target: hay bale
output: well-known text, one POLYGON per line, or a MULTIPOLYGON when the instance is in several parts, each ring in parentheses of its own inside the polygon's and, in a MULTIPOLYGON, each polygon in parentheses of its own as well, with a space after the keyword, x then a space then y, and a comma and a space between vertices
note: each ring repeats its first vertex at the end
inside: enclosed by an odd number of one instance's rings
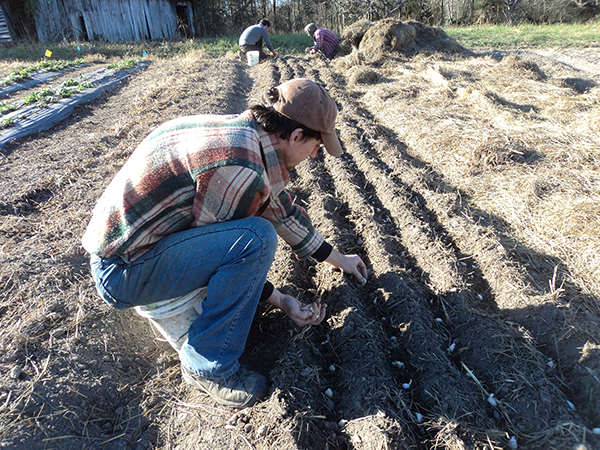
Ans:
POLYGON ((341 36, 342 40, 346 41, 347 45, 356 47, 358 48, 361 41, 368 30, 373 24, 372 22, 366 19, 360 19, 344 29, 341 36))
POLYGON ((461 46, 452 38, 447 35, 442 29, 428 26, 421 23, 412 21, 405 23, 392 19, 385 19, 372 23, 367 20, 362 19, 349 26, 343 31, 338 54, 346 57, 342 65, 347 68, 362 64, 374 64, 381 63, 383 59, 393 56, 393 52, 401 52, 404 57, 411 57, 421 53, 425 55, 436 53, 454 54, 458 53, 471 54, 468 50, 461 46))
POLYGON ((412 51, 432 54, 437 52, 453 54, 454 53, 461 53, 470 54, 469 51, 456 42, 456 40, 447 35, 445 31, 440 28, 428 26, 419 22, 411 21, 406 25, 412 26, 416 32, 416 36, 412 51))
POLYGON ((361 19, 345 28, 341 35, 337 54, 342 56, 351 54, 354 49, 358 47, 366 31, 372 26, 372 22, 366 19, 361 19))
POLYGON ((374 62, 383 58, 392 52, 401 50, 414 42, 416 35, 416 30, 414 27, 392 19, 385 19, 375 23, 367 30, 360 43, 359 48, 366 62, 374 62))

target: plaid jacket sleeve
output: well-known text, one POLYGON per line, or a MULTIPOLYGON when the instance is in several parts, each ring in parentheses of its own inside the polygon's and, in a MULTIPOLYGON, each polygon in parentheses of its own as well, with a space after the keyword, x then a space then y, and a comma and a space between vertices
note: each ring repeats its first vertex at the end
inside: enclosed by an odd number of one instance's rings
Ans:
POLYGON ((298 205, 293 203, 292 197, 285 187, 289 180, 289 175, 276 149, 276 138, 262 129, 259 132, 266 170, 265 181, 269 186, 269 199, 261 216, 269 220, 274 226, 279 236, 290 245, 295 254, 300 258, 305 258, 315 253, 324 242, 324 238, 314 227, 306 211, 298 205))
POLYGON ((120 256, 127 260, 134 260, 151 248, 164 236, 193 227, 254 216, 261 216, 272 222, 278 233, 300 257, 311 256, 324 240, 313 227, 304 210, 293 203, 290 196, 284 189, 289 177, 279 155, 276 138, 256 125, 250 112, 237 116, 191 116, 165 123, 146 138, 111 182, 97 204, 82 240, 84 246, 90 253, 105 257, 120 256))

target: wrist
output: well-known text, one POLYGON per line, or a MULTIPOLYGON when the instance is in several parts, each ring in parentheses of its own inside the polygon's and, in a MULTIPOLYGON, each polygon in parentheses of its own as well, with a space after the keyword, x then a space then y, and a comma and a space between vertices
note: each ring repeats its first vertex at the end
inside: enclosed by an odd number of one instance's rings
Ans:
POLYGON ((276 307, 277 308, 281 309, 281 299, 282 295, 281 292, 274 288, 272 293, 270 297, 268 298, 267 298, 266 302, 276 307))
POLYGON ((340 269, 342 268, 343 259, 343 255, 340 253, 334 248, 333 247, 329 255, 325 260, 325 262, 329 263, 331 265, 335 268, 340 269))

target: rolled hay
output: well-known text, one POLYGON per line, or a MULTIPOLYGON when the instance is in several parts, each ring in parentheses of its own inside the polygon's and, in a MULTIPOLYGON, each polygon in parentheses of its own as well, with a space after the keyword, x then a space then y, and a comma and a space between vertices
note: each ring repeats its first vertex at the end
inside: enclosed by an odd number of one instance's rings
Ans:
POLYGON ((358 48, 360 43, 364 36, 367 31, 372 27, 373 23, 366 19, 360 19, 349 26, 345 28, 341 35, 342 40, 346 42, 349 45, 358 48))
POLYGON ((465 53, 470 54, 472 53, 456 42, 456 40, 447 35, 445 31, 439 28, 425 25, 419 22, 411 21, 406 24, 412 26, 416 31, 416 37, 414 41, 414 50, 419 52, 428 53, 440 52, 445 53, 465 53))
POLYGON ((365 62, 375 62, 386 56, 391 52, 402 50, 414 42, 417 31, 413 26, 391 19, 385 19, 375 23, 367 30, 360 43, 359 50, 362 54, 365 62))
POLYGON ((354 49, 358 48, 361 41, 366 31, 374 24, 366 19, 361 19, 352 24, 343 31, 338 48, 338 55, 348 55, 352 53, 354 49))

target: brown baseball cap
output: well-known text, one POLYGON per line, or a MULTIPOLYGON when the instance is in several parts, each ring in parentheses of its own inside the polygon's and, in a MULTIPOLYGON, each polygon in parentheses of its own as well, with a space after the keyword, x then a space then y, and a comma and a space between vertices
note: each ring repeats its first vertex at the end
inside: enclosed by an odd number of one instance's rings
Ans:
POLYGON ((273 104, 274 109, 285 116, 313 130, 321 133, 323 144, 329 154, 333 156, 340 156, 343 151, 335 129, 335 121, 337 114, 337 107, 335 102, 324 88, 318 84, 306 78, 296 78, 288 81, 278 86, 279 100, 273 104))

